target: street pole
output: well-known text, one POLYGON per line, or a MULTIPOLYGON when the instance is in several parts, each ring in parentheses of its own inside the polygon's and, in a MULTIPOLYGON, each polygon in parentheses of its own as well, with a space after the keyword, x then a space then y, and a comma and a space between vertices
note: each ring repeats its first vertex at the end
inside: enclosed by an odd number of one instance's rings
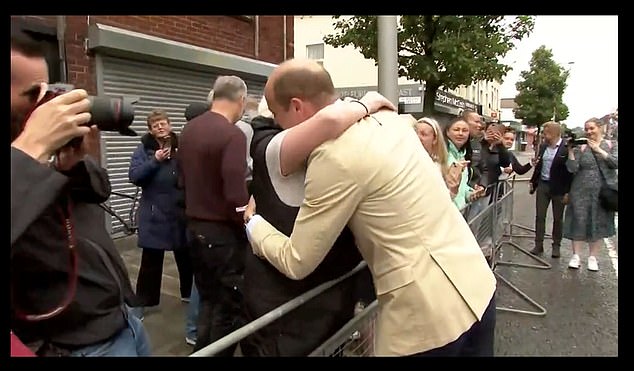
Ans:
POLYGON ((378 86, 379 92, 387 98, 396 106, 398 105, 399 94, 398 91, 398 41, 397 16, 377 16, 378 30, 378 86))

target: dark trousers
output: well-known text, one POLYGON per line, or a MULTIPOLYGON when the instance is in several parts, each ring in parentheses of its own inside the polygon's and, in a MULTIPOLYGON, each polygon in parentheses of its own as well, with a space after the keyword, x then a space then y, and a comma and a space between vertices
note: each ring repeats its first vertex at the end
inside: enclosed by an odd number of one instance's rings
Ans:
POLYGON ((456 340, 444 346, 427 351, 410 355, 414 357, 492 357, 494 354, 494 340, 496 319, 495 294, 483 315, 481 320, 472 325, 472 327, 464 333, 456 340))
POLYGON ((536 190, 536 194, 535 241, 535 248, 543 250, 543 243, 546 227, 545 227, 548 208, 552 200, 553 223, 552 232, 553 247, 560 247, 562 237, 563 217, 565 205, 563 203, 563 195, 552 195, 550 191, 550 186, 548 182, 540 181, 536 190))
MULTIPOLYGON (((194 351, 199 350, 239 328, 244 324, 242 309, 242 297, 241 290, 244 265, 244 258, 247 246, 246 236, 241 227, 223 223, 201 222, 196 221, 188 223, 188 238, 194 271, 194 277, 200 298, 200 304, 197 327, 197 339, 194 351)), ((237 343, 216 354, 218 356, 233 356, 237 343)))
POLYGON ((351 278, 353 280, 355 287, 355 299, 364 303, 366 306, 372 303, 376 298, 375 289, 372 276, 369 269, 366 267, 351 278))
MULTIPOLYGON (((165 250, 144 248, 142 254, 141 263, 136 286, 136 293, 142 306, 154 306, 159 304, 160 298, 165 250)), ((179 275, 180 289, 181 298, 189 298, 191 292, 193 280, 193 275, 191 261, 189 254, 186 248, 178 248, 173 251, 179 275)))

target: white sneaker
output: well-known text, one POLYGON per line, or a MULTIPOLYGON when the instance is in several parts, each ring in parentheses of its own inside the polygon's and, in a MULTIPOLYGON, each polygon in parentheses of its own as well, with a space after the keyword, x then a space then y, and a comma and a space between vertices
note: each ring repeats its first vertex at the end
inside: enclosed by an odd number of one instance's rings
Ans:
POLYGON ((589 256, 588 259, 588 270, 593 271, 597 271, 599 270, 598 263, 596 257, 592 256, 589 256))
POLYGON ((573 254, 573 255, 568 265, 569 268, 578 269, 580 268, 580 258, 578 254, 573 254))

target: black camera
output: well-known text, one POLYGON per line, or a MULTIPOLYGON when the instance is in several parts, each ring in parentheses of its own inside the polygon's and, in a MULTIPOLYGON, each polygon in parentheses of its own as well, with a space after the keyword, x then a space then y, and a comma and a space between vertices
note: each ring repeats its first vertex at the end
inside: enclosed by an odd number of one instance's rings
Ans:
MULTIPOLYGON (((102 131, 117 132, 122 135, 129 136, 135 136, 138 134, 133 130, 129 128, 133 122, 135 113, 134 108, 135 100, 125 97, 89 96, 88 98, 91 103, 90 112, 92 120, 85 125, 89 126, 96 125, 98 129, 102 131)), ((65 84, 53 84, 48 86, 48 91, 42 100, 38 105, 55 97, 70 91, 75 88, 71 85, 65 84)))
MULTIPOLYGON (((96 125, 98 129, 102 131, 115 132, 125 136, 137 136, 136 132, 130 128, 134 118, 134 105, 136 101, 130 98, 124 97, 90 96, 88 98, 91 103, 90 109, 91 121, 84 125, 89 126, 96 125)), ((73 85, 65 84, 50 84, 44 96, 36 105, 32 110, 56 97, 74 89, 73 85)), ((35 102, 40 93, 40 86, 36 84, 28 93, 35 102)), ((68 144, 73 145, 81 144, 81 138, 75 138, 68 144)), ((26 123, 30 114, 25 119, 26 123)))
POLYGON ((588 139, 584 137, 577 138, 575 134, 571 132, 568 135, 568 139, 567 144, 568 146, 573 147, 582 145, 586 145, 588 143, 588 139))

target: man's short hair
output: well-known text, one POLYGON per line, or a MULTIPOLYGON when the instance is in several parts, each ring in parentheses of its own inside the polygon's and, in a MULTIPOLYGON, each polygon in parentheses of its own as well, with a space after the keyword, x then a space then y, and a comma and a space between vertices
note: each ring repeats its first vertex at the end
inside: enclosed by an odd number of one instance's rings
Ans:
POLYGON ((553 131, 556 134, 561 135, 561 125, 558 123, 554 121, 550 121, 545 123, 542 125, 542 132, 546 130, 547 128, 549 131, 553 131))
POLYGON ((41 43, 37 41, 27 34, 22 32, 19 32, 11 35, 11 50, 19 53, 27 57, 32 58, 45 58, 45 55, 43 47, 41 43))
POLYGON ((196 117, 208 111, 209 111, 209 104, 206 102, 194 102, 192 103, 186 107, 184 114, 186 121, 190 121, 196 117))
POLYGON ((285 71, 276 78, 273 88, 274 99, 276 104, 287 110, 290 104, 291 98, 298 98, 312 102, 321 105, 329 104, 331 99, 337 96, 330 74, 320 65, 316 63, 313 64, 309 62, 308 64, 299 66, 294 66, 285 71))
POLYGON ((165 119, 169 124, 170 122, 169 117, 165 111, 161 109, 154 109, 148 114, 147 119, 147 124, 148 128, 151 128, 151 125, 156 121, 165 119))
POLYGON ((247 86, 243 79, 237 76, 220 76, 215 80, 212 91, 210 92, 209 97, 210 102, 221 99, 224 99, 232 101, 237 101, 247 96, 247 86))
POLYGON ((513 133, 511 134, 516 135, 516 131, 513 127, 507 126, 509 127, 505 127, 504 132, 504 134, 509 133, 513 133))
POLYGON ((461 115, 459 116, 464 120, 468 120, 470 116, 474 114, 480 116, 477 112, 468 109, 464 109, 466 110, 463 110, 461 115))

